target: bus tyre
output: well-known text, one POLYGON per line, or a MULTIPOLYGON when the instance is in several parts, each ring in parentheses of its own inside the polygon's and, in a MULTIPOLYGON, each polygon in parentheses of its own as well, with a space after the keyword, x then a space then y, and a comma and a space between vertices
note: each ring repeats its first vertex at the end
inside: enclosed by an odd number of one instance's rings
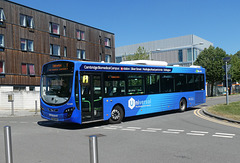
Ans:
POLYGON ((116 106, 112 109, 111 116, 109 120, 109 123, 113 124, 120 123, 121 123, 121 122, 123 118, 124 114, 123 110, 121 106, 118 105, 116 106))
POLYGON ((186 98, 182 98, 179 103, 179 110, 180 112, 184 112, 185 111, 187 107, 187 103, 185 99, 186 98))

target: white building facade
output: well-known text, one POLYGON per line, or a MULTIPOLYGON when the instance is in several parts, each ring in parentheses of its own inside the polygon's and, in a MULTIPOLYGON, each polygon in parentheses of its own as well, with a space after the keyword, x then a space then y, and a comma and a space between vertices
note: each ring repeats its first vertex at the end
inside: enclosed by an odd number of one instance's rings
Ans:
POLYGON ((116 62, 118 63, 122 61, 124 61, 124 56, 129 55, 133 55, 137 50, 138 46, 144 47, 145 51, 146 50, 149 55, 149 59, 152 60, 160 61, 164 61, 168 62, 168 65, 173 65, 188 66, 192 65, 201 51, 210 46, 213 46, 213 43, 197 36, 195 35, 188 35, 179 37, 160 40, 130 45, 119 47, 116 48, 116 62))

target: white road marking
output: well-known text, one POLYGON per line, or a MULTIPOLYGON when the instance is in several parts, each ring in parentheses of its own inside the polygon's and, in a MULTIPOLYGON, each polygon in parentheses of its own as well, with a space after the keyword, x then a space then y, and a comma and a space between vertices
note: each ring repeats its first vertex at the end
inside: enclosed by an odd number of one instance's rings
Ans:
POLYGON ((127 127, 127 129, 133 129, 138 130, 136 129, 141 129, 141 127, 127 127))
POLYGON ((107 127, 103 127, 103 129, 116 130, 118 128, 107 127))
POLYGON ((231 136, 235 136, 235 134, 225 133, 215 133, 216 135, 220 135, 231 136))
POLYGON ((161 131, 163 129, 157 128, 147 128, 147 130, 148 130, 161 131))
POLYGON ((175 132, 184 132, 184 130, 172 129, 168 129, 168 131, 175 132))
POLYGON ((186 133, 187 135, 200 136, 204 136, 206 134, 196 133, 186 133))
POLYGON ((225 133, 214 133, 216 134, 211 136, 215 137, 228 138, 232 138, 236 135, 235 134, 225 133))
POLYGON ((174 134, 179 134, 180 132, 167 131, 163 131, 163 133, 174 134))
POLYGON ((114 128, 124 128, 121 126, 111 126, 113 125, 109 126, 109 127, 114 128))
MULTIPOLYGON (((111 130, 115 130, 132 131, 136 131, 138 130, 143 132, 156 133, 158 131, 162 131, 162 133, 171 134, 179 134, 184 132, 186 130, 172 129, 168 129, 164 131, 163 132, 161 128, 151 128, 143 129, 140 127, 129 127, 123 128, 123 126, 115 126, 111 125, 111 126, 104 127, 106 126, 100 127, 93 127, 96 129, 103 128, 101 129, 111 130)), ((210 133, 206 131, 199 131, 193 130, 195 131, 191 131, 187 133, 186 134, 186 135, 199 136, 205 136, 205 135, 210 133)), ((235 134, 227 133, 222 133, 218 132, 220 133, 215 133, 215 134, 211 136, 215 137, 228 138, 232 138, 236 135, 235 134)), ((28 123, 26 122, 19 122, 13 121, 9 123, 28 123)))
POLYGON ((209 132, 201 131, 191 131, 191 133, 206 134, 210 133, 209 132))
POLYGON ((124 128, 120 130, 129 131, 136 131, 136 129, 132 129, 124 128))
POLYGON ((147 132, 158 132, 155 130, 142 130, 140 131, 147 132))
POLYGON ((228 138, 233 138, 233 136, 229 136, 219 135, 213 135, 211 136, 215 137, 228 138))

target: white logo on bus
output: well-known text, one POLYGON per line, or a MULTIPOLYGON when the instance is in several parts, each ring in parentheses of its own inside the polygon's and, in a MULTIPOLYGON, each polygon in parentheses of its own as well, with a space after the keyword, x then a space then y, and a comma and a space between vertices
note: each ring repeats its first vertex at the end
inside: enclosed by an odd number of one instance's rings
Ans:
POLYGON ((132 109, 135 107, 135 100, 132 98, 131 97, 128 101, 128 106, 131 110, 132 109))

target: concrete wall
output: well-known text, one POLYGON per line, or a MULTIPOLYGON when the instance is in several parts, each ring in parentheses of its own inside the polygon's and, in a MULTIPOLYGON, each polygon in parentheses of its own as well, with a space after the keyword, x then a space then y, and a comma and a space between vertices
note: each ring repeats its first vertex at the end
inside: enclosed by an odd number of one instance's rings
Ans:
POLYGON ((37 100, 37 106, 39 111, 40 107, 40 89, 39 87, 35 87, 35 91, 30 91, 28 86, 27 88, 26 86, 26 90, 22 91, 15 91, 12 86, 0 86, 0 110, 6 110, 11 109, 12 103, 10 102, 8 102, 8 95, 13 94, 14 100, 14 109, 19 110, 25 109, 34 110, 35 108, 35 100, 37 100))

